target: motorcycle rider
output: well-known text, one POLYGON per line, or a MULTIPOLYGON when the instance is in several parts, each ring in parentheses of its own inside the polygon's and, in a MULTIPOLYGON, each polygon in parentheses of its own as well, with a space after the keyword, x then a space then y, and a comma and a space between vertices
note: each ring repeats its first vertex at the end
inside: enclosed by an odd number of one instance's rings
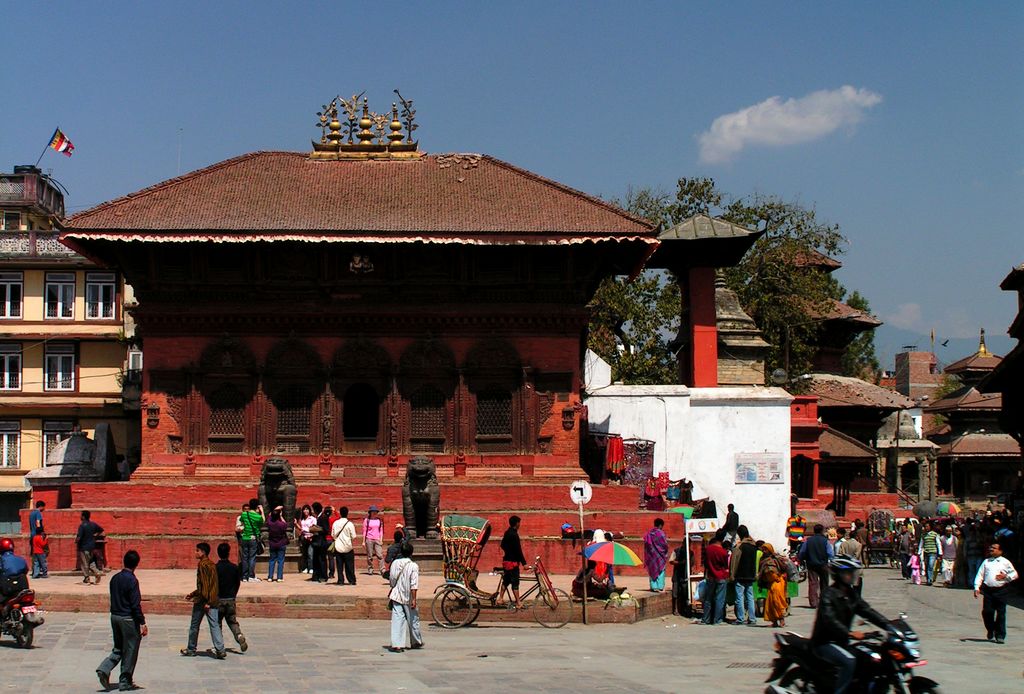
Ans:
POLYGON ((835 581, 822 592, 811 638, 811 645, 816 656, 838 668, 835 694, 843 694, 852 682, 857 664, 856 657, 847 648, 851 639, 860 640, 864 638, 864 632, 850 630, 855 615, 887 630, 888 622, 885 617, 870 607, 857 592, 853 585, 856 573, 864 567, 858 560, 843 555, 829 562, 829 568, 835 581))
POLYGON ((15 554, 13 541, 9 538, 1 538, 0 543, 0 591, 4 600, 28 588, 28 565, 25 559, 15 554))

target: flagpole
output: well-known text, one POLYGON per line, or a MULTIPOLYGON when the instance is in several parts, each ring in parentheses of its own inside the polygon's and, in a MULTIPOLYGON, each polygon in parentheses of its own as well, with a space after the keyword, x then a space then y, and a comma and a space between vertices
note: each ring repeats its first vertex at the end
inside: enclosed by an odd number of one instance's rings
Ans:
POLYGON ((46 153, 47 149, 49 149, 54 137, 60 129, 59 126, 55 129, 54 133, 43 150, 35 165, 37 169, 43 157, 46 153))

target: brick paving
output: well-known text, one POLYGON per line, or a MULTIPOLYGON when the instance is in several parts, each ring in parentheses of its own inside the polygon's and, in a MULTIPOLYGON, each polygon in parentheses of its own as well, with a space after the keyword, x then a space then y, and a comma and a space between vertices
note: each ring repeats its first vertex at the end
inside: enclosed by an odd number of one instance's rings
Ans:
MULTIPOLYGON (((687 691, 760 692, 772 656, 770 627, 700 626, 670 615, 629 625, 571 625, 554 631, 527 624, 487 624, 450 632, 425 624, 426 649, 402 654, 387 654, 388 624, 382 621, 243 619, 241 623, 252 647, 243 655, 233 649, 225 662, 203 657, 185 660, 176 654, 186 638, 187 622, 183 616, 152 616, 150 635, 144 642, 136 679, 150 692, 321 691, 408 692, 533 691, 556 692, 672 692, 687 691)), ((1024 641, 1024 617, 1018 609, 1010 609, 1008 643, 1003 646, 984 642, 978 604, 969 591, 906 585, 893 570, 869 569, 865 596, 884 613, 894 616, 903 609, 921 635, 923 656, 930 661, 920 672, 939 681, 947 694, 982 691, 1024 692, 1020 648, 1024 641)), ((16 649, 8 637, 0 643, 5 668, 1 691, 99 691, 92 672, 110 647, 109 625, 102 614, 51 613, 37 635, 36 647, 27 651, 16 649)), ((801 596, 788 623, 789 629, 808 634, 814 616, 801 596)), ((209 647, 208 631, 200 635, 200 649, 209 647)))

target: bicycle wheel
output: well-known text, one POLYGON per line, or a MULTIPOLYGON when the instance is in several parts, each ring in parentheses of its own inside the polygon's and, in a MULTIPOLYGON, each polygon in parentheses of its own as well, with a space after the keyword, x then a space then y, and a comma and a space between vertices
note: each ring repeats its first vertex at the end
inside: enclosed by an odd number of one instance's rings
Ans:
POLYGON ((480 610, 480 604, 478 600, 462 587, 452 586, 440 595, 440 609, 443 619, 439 623, 446 628, 459 628, 471 624, 478 617, 480 610))
POLYGON ((443 614, 442 607, 442 598, 448 589, 447 589, 435 594, 431 604, 431 612, 434 622, 435 623, 445 628, 454 628, 458 625, 448 624, 443 614))
POLYGON ((555 588, 551 593, 542 589, 541 596, 534 600, 532 608, 535 620, 544 627, 551 628, 559 628, 568 623, 572 615, 572 603, 569 595, 563 590, 555 588))

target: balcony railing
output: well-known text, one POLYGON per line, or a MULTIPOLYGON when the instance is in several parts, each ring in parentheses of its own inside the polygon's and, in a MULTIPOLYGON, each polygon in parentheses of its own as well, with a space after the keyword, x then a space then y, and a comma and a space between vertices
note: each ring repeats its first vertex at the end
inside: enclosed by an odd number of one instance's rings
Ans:
POLYGON ((75 252, 71 250, 59 242, 57 232, 41 231, 26 232, 20 231, 0 231, 0 256, 7 257, 47 257, 66 258, 76 256, 75 252))

